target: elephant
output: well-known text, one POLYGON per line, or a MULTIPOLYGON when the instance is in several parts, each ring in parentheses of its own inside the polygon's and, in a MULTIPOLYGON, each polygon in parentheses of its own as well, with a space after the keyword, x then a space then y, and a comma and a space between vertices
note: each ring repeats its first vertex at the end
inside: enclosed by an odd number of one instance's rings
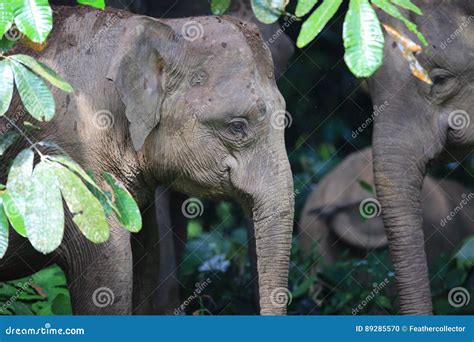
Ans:
MULTIPOLYGON (((316 242, 316 251, 327 263, 331 264, 341 259, 344 254, 348 258, 364 258, 374 250, 388 248, 388 242, 377 201, 374 194, 360 185, 362 181, 374 188, 374 181, 372 159, 372 149, 370 147, 354 152, 348 156, 321 180, 307 198, 300 221, 299 242, 305 254, 310 255, 316 242), (374 209, 371 213, 362 204, 373 202, 374 209)), ((468 201, 474 194, 456 182, 449 180, 438 180, 428 175, 424 180, 422 191, 422 205, 423 231, 425 238, 425 247, 429 266, 433 264, 434 260, 442 253, 451 253, 458 244, 470 234, 474 234, 473 216, 474 202, 468 201), (467 202, 460 211, 450 219, 446 219, 464 198, 467 202)))
MULTIPOLYGON (((183 244, 186 240, 186 229, 181 212, 173 213, 174 208, 181 207, 184 198, 174 191, 166 191, 162 189, 157 189, 155 198, 156 208, 150 208, 142 213, 143 218, 149 228, 158 227, 159 231, 158 236, 166 237, 166 242, 160 237, 162 247, 156 254, 149 267, 153 268, 161 260, 169 260, 160 269, 156 269, 159 275, 157 282, 157 289, 153 295, 153 314, 162 314, 173 313, 179 298, 172 294, 179 294, 180 290, 173 265, 179 265, 181 261, 180 254, 184 248, 183 244), (157 219, 161 222, 157 222, 156 212, 160 212, 157 219), (172 239, 173 234, 176 238, 172 239)), ((270 25, 261 23, 254 15, 249 0, 233 0, 226 14, 234 16, 242 20, 256 24, 267 47, 271 51, 276 80, 284 72, 289 61, 294 52, 294 43, 284 32, 291 22, 287 21, 281 27, 278 22, 270 25)), ((190 2, 186 1, 165 0, 158 2, 139 0, 129 3, 124 3, 120 1, 106 1, 107 6, 157 18, 175 18, 206 15, 210 14, 210 2, 203 0, 190 2)), ((249 256, 252 261, 252 276, 255 280, 257 276, 254 248, 249 248, 249 256)), ((259 311, 258 282, 257 280, 253 282, 255 296, 253 303, 256 311, 259 311)), ((53 0, 51 4, 72 6, 76 5, 76 0, 53 0)), ((248 227, 249 245, 254 247, 253 227, 250 223, 248 227)))
MULTIPOLYGON (((93 9, 59 7, 54 9, 54 27, 45 50, 38 54, 39 60, 66 76, 76 91, 71 95, 53 89, 57 107, 56 115, 51 122, 39 125, 42 129, 29 134, 32 141, 53 140, 84 168, 98 174, 104 171, 110 172, 127 187, 143 212, 153 204, 155 188, 160 185, 194 196, 216 199, 232 199, 241 204, 253 223, 255 236, 260 300, 260 313, 264 315, 286 314, 286 307, 275 301, 274 296, 287 289, 289 259, 291 246, 294 208, 292 175, 284 144, 284 130, 272 124, 272 119, 284 112, 285 102, 276 85, 270 52, 264 46, 257 28, 232 17, 198 17, 179 19, 155 19, 117 10, 98 11, 93 9)), ((0 280, 13 279, 28 275, 52 263, 57 263, 66 273, 74 314, 119 314, 146 313, 152 306, 152 295, 156 288, 156 280, 150 268, 156 260, 146 260, 159 246, 158 230, 145 228, 138 234, 131 234, 110 220, 110 239, 104 244, 93 244, 81 235, 68 214, 62 245, 54 252, 46 256, 36 252, 24 239, 12 232, 7 253, 0 262, 0 280), (115 299, 108 306, 96 305, 95 294, 106 288, 115 299)), ((27 118, 16 96, 6 116, 18 122, 27 118)), ((28 142, 22 140, 7 151, 6 158, 12 158, 20 149, 28 147, 28 142)), ((23 53, 25 48, 17 45, 12 53, 23 53)), ((6 177, 6 166, 2 163, 2 182, 6 177)), ((1 132, 12 128, 2 121, 1 132)))
MULTIPOLYGON (((401 12, 417 25, 430 44, 415 56, 427 72, 432 82, 423 82, 413 76, 406 60, 402 57, 396 39, 385 33, 384 60, 382 65, 368 81, 369 89, 374 106, 383 110, 375 111, 371 118, 373 125, 372 145, 373 149, 373 164, 376 192, 382 208, 382 216, 389 244, 390 255, 394 266, 400 298, 400 307, 403 314, 432 315, 432 304, 426 257, 424 249, 422 206, 422 184, 429 166, 437 163, 460 162, 472 153, 474 142, 473 111, 474 105, 472 59, 474 55, 474 26, 469 24, 473 20, 474 4, 470 1, 443 1, 413 0, 425 15, 420 16, 406 11, 401 12)), ((400 32, 410 35, 400 22, 378 10, 382 22, 387 23, 400 32)))

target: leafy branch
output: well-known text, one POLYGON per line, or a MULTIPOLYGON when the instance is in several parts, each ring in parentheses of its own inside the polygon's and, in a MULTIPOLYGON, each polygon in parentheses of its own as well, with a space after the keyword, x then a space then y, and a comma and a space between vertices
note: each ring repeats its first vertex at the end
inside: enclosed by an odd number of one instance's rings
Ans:
MULTIPOLYGON (((111 173, 103 172, 102 178, 110 188, 108 192, 98 186, 92 175, 86 172, 57 145, 51 142, 42 141, 34 143, 17 124, 5 116, 10 106, 15 85, 25 108, 32 117, 39 121, 49 121, 55 116, 55 103, 54 98, 45 81, 65 92, 73 92, 73 87, 58 75, 54 70, 30 56, 22 54, 5 55, 23 36, 35 43, 44 44, 53 26, 52 10, 47 0, 0 0, 0 53, 0 117, 6 120, 17 131, 8 131, 0 134, 0 158, 22 136, 30 145, 15 157, 9 170, 6 185, 0 184, 0 258, 4 256, 8 247, 10 225, 19 235, 28 238, 35 249, 45 254, 53 251, 61 244, 64 232, 65 215, 63 205, 64 200, 75 223, 86 238, 95 243, 105 242, 109 236, 108 217, 113 214, 124 228, 132 232, 137 232, 141 229, 142 223, 139 209, 134 199, 122 184, 111 173), (49 148, 62 153, 59 154, 42 154, 40 147, 49 148), (35 153, 41 161, 34 166, 35 153)), ((105 7, 104 0, 78 0, 78 3, 101 8, 105 7)))
MULTIPOLYGON (((417 25, 406 18, 401 12, 399 8, 405 9, 419 15, 423 14, 420 8, 415 5, 411 0, 349 0, 349 5, 345 17, 343 27, 343 38, 345 50, 344 60, 352 73, 357 77, 369 77, 381 66, 383 59, 384 37, 381 24, 374 9, 376 7, 402 22, 408 29, 416 35, 418 39, 425 47, 429 44, 422 33, 418 31, 417 25)), ((300 19, 309 15, 302 25, 296 43, 299 48, 305 47, 315 39, 339 10, 344 0, 324 0, 317 6, 319 0, 297 0, 295 12, 295 16, 300 19)), ((257 19, 262 22, 268 24, 276 22, 281 15, 287 15, 285 9, 288 4, 289 0, 251 0, 253 11, 257 19)), ((212 0, 211 9, 215 15, 222 15, 230 6, 230 0, 212 0)))

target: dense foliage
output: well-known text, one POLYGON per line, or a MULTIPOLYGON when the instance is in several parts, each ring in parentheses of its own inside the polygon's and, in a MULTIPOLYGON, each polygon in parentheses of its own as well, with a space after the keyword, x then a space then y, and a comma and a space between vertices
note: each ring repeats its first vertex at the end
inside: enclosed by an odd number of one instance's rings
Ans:
MULTIPOLYGON (((0 5, 0 35, 2 39, 0 46, 0 117, 16 130, 8 130, 0 134, 0 158, 4 155, 8 148, 22 138, 30 145, 18 154, 12 162, 8 172, 8 179, 5 185, 0 184, 0 259, 7 252, 9 237, 9 224, 20 235, 27 238, 35 249, 45 254, 52 252, 61 244, 65 222, 63 200, 65 201, 74 221, 84 235, 93 242, 98 243, 107 241, 109 234, 107 218, 113 212, 123 227, 133 232, 141 230, 141 217, 138 207, 130 194, 115 177, 105 171, 101 176, 111 191, 104 190, 97 185, 93 175, 87 173, 53 142, 42 141, 34 142, 29 138, 27 133, 5 115, 9 109, 13 96, 15 86, 25 108, 38 122, 49 121, 55 116, 56 108, 52 93, 43 80, 47 80, 51 85, 67 92, 73 92, 73 88, 52 69, 30 56, 22 54, 6 54, 24 35, 27 42, 43 44, 51 31, 53 23, 52 10, 47 0, 15 1, 1 0, 0 5), (42 149, 53 149, 55 153, 43 154, 42 149), (40 158, 40 162, 34 166, 35 155, 40 158)), ((104 8, 104 1, 80 1, 77 2, 104 8)), ((4 156, 2 162, 9 162, 4 156)))

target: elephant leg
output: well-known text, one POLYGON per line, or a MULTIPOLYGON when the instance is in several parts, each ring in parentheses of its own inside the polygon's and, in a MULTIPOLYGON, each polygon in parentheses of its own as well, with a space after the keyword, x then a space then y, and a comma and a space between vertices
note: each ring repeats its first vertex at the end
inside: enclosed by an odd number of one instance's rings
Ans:
POLYGON ((173 314, 173 311, 180 305, 179 286, 177 275, 178 264, 174 239, 174 229, 171 218, 171 209, 170 205, 171 197, 171 191, 163 187, 158 187, 155 194, 155 200, 157 215, 157 221, 160 239, 159 281, 158 288, 154 297, 154 301, 158 314, 162 314, 166 315, 173 314))
POLYGON ((126 315, 131 314, 132 295, 132 257, 130 243, 130 233, 126 231, 115 222, 110 224, 110 237, 107 242, 100 244, 95 244, 87 240, 73 223, 71 218, 67 217, 64 241, 58 251, 59 259, 58 265, 65 271, 71 298, 72 307, 74 315, 126 315))
POLYGON ((173 314, 175 308, 180 305, 180 288, 177 276, 177 269, 181 259, 186 241, 186 222, 181 212, 182 195, 160 186, 155 190, 155 204, 142 214, 144 227, 140 233, 132 235, 132 247, 134 262, 133 314, 153 314, 162 315, 173 314), (177 207, 176 203, 179 203, 179 209, 177 207))
POLYGON ((147 315, 158 314, 154 301, 154 292, 159 291, 160 251, 161 245, 157 223, 157 208, 153 204, 149 208, 142 212, 143 226, 142 230, 137 234, 133 234, 131 238, 133 257, 133 314, 138 315, 147 315))

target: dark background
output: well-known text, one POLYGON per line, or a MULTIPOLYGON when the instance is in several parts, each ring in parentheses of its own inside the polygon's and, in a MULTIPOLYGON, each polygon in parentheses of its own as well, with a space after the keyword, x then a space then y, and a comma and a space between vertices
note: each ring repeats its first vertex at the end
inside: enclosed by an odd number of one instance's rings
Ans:
MULTIPOLYGON (((386 270, 391 268, 387 251, 376 251, 364 259, 349 259, 328 267, 316 254, 311 258, 303 255, 298 245, 298 222, 303 205, 309 193, 322 177, 349 154, 371 144, 371 126, 355 139, 350 136, 371 114, 373 110, 365 82, 354 78, 343 63, 342 24, 344 10, 340 10, 319 37, 304 50, 296 49, 288 65, 282 69, 277 81, 292 118, 292 125, 286 129, 286 143, 294 177, 296 196, 295 237, 291 263, 289 287, 294 296, 288 310, 290 314, 347 314, 371 292, 372 284, 394 275, 386 270), (315 277, 307 271, 318 263, 320 272, 315 277), (354 280, 362 274, 367 283, 354 280)), ((188 243, 180 266, 178 279, 183 300, 193 293, 196 284, 210 277, 213 283, 185 309, 187 314, 255 314, 253 291, 255 283, 248 255, 246 221, 239 207, 233 203, 204 201, 204 214, 188 223, 188 243), (221 271, 199 271, 200 267, 208 260, 220 261, 221 271)), ((12 314, 70 314, 69 298, 62 272, 53 267, 34 276, 32 286, 22 293, 8 311, 12 314)), ((466 286, 469 272, 459 267, 450 255, 441 255, 438 264, 430 271, 439 275, 432 283, 436 314, 474 314, 472 304, 462 309, 454 309, 447 304, 447 292, 454 286, 466 286)), ((137 13, 158 17, 177 17, 210 14, 210 4, 206 1, 132 1, 109 1, 115 5, 122 5, 137 13)), ((359 314, 398 314, 398 309, 394 280, 359 314)), ((430 170, 432 174, 441 177, 449 173, 448 177, 472 188, 473 180, 460 166, 449 165, 430 170)), ((0 284, 0 304, 7 301, 27 279, 0 284)), ((302 23, 296 21, 284 31, 294 43, 302 23)), ((469 159, 463 166, 473 172, 474 166, 469 159)), ((75 1, 53 1, 54 4, 69 4, 75 1)))

